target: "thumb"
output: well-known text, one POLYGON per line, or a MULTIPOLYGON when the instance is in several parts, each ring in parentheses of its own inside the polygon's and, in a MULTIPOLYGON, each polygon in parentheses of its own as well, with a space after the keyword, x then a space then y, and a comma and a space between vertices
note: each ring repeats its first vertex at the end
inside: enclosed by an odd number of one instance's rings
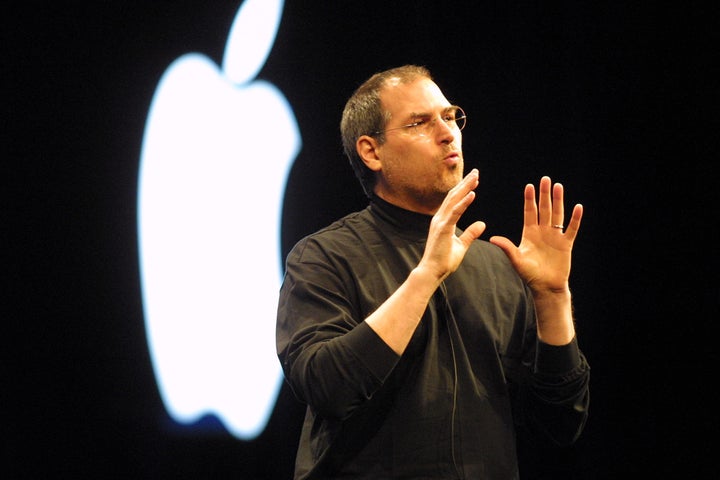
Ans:
POLYGON ((515 255, 517 251, 517 247, 508 238, 500 236, 494 236, 489 239, 489 242, 497 246, 503 250, 508 257, 512 260, 515 255))
POLYGON ((486 224, 481 221, 476 221, 466 228, 459 238, 468 248, 472 241, 476 240, 484 232, 486 228, 486 224))

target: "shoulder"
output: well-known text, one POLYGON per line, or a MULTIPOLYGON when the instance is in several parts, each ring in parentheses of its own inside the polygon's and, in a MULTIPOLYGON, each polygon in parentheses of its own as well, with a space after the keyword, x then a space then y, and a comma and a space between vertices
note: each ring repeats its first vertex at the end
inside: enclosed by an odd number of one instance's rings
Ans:
POLYGON ((504 263, 509 261, 502 249, 486 240, 478 239, 473 241, 468 251, 468 254, 482 257, 488 260, 498 261, 504 263))
POLYGON ((478 239, 473 242, 468 250, 461 266, 469 267, 477 271, 486 272, 482 275, 490 275, 495 278, 502 276, 513 278, 518 276, 508 257, 502 249, 486 240, 478 239))
POLYGON ((336 250, 347 251, 357 244, 373 230, 371 216, 367 208, 349 214, 337 220, 325 227, 300 239, 293 247, 290 252, 289 257, 301 261, 310 253, 323 251, 328 252, 336 250))

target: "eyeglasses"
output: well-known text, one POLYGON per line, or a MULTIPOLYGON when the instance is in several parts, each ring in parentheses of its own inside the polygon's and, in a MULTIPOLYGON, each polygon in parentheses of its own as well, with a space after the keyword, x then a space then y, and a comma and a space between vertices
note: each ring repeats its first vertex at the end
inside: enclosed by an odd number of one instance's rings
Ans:
MULTIPOLYGON (((426 117, 412 123, 402 126, 373 132, 370 136, 375 136, 383 134, 393 130, 398 130, 403 129, 417 136, 423 137, 432 135, 437 124, 437 117, 431 119, 428 114, 426 117)), ((466 115, 463 109, 458 106, 451 106, 444 111, 441 117, 444 122, 452 129, 463 130, 466 124, 466 115)))

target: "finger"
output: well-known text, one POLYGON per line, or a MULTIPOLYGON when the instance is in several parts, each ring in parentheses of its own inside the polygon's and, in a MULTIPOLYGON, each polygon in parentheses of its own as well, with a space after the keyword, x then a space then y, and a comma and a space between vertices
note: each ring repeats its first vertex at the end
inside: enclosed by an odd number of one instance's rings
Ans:
POLYGON ((560 226, 564 225, 564 189, 562 184, 557 183, 553 186, 552 193, 553 198, 552 203, 552 225, 555 226, 560 225, 560 226))
POLYGON ((584 212, 584 208, 582 204, 578 204, 574 206, 572 214, 571 219, 568 225, 565 233, 566 237, 572 242, 574 241, 576 237, 580 227, 582 217, 584 212))
POLYGON ((456 186, 451 189, 451 194, 460 196, 464 197, 467 193, 472 191, 476 189, 479 184, 479 173, 477 169, 472 169, 456 186))
POLYGON ((459 185, 455 187, 457 188, 459 186, 466 189, 470 190, 474 190, 478 186, 479 182, 479 171, 477 168, 473 168, 461 181, 459 185))
POLYGON ((525 225, 530 226, 537 225, 538 219, 538 211, 536 202, 535 197, 535 188, 533 184, 527 184, 524 191, 524 221, 525 225))
POLYGON ((460 216, 464 213, 475 198, 475 194, 474 189, 479 185, 479 174, 477 169, 474 169, 463 178, 458 184, 449 191, 436 217, 446 217, 447 221, 454 224, 459 220, 460 216))
POLYGON ((552 216, 551 182, 551 179, 547 176, 543 176, 540 181, 539 196, 539 211, 538 224, 542 226, 551 226, 553 221, 552 216))
POLYGON ((469 192, 475 189, 479 183, 479 173, 477 169, 472 169, 462 180, 449 191, 445 199, 445 203, 451 203, 465 196, 469 192))
POLYGON ((474 200, 476 195, 474 191, 471 190, 455 204, 452 208, 452 217, 451 221, 456 224, 460 217, 464 214, 468 207, 474 200))

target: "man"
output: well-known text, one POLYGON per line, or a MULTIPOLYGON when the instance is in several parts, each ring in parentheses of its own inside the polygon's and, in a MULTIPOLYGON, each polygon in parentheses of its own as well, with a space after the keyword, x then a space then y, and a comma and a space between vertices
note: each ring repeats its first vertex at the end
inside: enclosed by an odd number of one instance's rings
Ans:
POLYGON ((346 105, 341 124, 344 149, 371 202, 366 209, 347 216, 300 241, 289 254, 279 301, 277 325, 277 350, 288 384, 307 408, 296 460, 295 479, 345 478, 360 479, 519 479, 516 443, 520 434, 538 442, 574 443, 586 422, 589 400, 589 367, 576 342, 569 283, 571 251, 582 218, 582 206, 576 205, 564 232, 563 187, 544 176, 539 183, 538 203, 534 185, 525 186, 524 228, 519 248, 502 236, 479 241, 486 224, 477 221, 462 231, 455 226, 474 198, 479 181, 475 168, 463 177, 462 130, 466 119, 463 110, 448 101, 425 68, 409 65, 376 74, 357 89, 346 105))

